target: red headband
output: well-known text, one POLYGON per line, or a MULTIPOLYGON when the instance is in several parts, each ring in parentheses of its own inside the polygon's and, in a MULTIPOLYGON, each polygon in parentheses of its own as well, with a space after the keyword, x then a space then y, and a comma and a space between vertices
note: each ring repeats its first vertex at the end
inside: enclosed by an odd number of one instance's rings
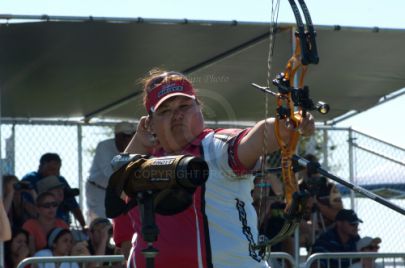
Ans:
POLYGON ((162 103, 169 98, 175 96, 185 96, 190 98, 195 99, 195 92, 192 86, 188 81, 183 79, 178 81, 171 81, 158 86, 154 88, 148 93, 146 103, 146 108, 147 112, 155 112, 162 103))

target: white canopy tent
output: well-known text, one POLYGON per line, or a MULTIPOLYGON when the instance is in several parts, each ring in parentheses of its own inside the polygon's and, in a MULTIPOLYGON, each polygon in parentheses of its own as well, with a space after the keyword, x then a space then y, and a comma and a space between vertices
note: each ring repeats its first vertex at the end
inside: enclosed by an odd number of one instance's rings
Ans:
MULTIPOLYGON (((265 85, 267 77, 267 57, 269 42, 269 25, 264 23, 174 20, 152 19, 64 17, 10 15, 0 15, 3 22, 0 26, 0 71, 1 113, 2 119, 32 118, 80 118, 88 120, 94 117, 109 119, 136 119, 145 113, 141 104, 141 87, 135 82, 154 66, 185 72, 190 76, 203 99, 206 119, 217 122, 256 121, 263 118, 263 94, 250 86, 251 82, 265 85)), ((366 28, 345 28, 326 26, 316 26, 320 61, 319 65, 310 67, 306 82, 314 100, 322 100, 330 104, 331 110, 327 116, 317 116, 317 121, 327 121, 343 115, 352 110, 360 112, 376 105, 381 98, 405 86, 405 53, 402 48, 405 40, 405 30, 366 28)), ((277 30, 272 75, 282 71, 291 53, 293 24, 280 24, 277 30)))

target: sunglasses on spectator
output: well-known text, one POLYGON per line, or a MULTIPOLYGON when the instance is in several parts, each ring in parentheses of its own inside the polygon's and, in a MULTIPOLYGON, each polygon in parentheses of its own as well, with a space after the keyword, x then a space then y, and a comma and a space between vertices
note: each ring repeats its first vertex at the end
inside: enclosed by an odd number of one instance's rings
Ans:
POLYGON ((37 205, 40 207, 47 208, 54 208, 59 206, 58 202, 49 202, 41 204, 37 205))

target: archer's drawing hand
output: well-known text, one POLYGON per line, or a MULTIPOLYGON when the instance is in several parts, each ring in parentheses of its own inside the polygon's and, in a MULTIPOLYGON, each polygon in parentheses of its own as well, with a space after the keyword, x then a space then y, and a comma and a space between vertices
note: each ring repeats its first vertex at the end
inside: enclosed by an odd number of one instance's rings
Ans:
POLYGON ((160 149, 160 143, 151 130, 150 125, 150 120, 148 116, 142 116, 138 124, 137 130, 133 138, 130 142, 128 146, 125 151, 129 153, 144 154, 151 154, 155 150, 160 149))

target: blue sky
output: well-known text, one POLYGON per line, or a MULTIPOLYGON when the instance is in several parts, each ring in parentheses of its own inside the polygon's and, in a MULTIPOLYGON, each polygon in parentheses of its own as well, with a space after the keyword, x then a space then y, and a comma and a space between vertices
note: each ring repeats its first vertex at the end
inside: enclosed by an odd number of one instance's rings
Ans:
MULTIPOLYGON (((43 15, 101 16, 110 17, 134 17, 180 19, 229 20, 252 21, 270 21, 271 0, 255 0, 247 1, 215 0, 196 1, 190 0, 174 0, 170 1, 156 0, 141 1, 117 0, 112 1, 94 0, 0 0, 0 13, 6 14, 43 15)), ((403 13, 405 6, 405 0, 387 0, 383 1, 371 0, 307 0, 306 2, 310 10, 314 24, 323 25, 332 25, 391 28, 405 28, 405 17, 403 13)), ((356 129, 391 143, 405 148, 405 140, 402 134, 405 130, 403 123, 403 116, 398 119, 394 117, 398 112, 398 107, 405 107, 405 95, 394 100, 379 106, 343 122, 340 126, 351 126, 356 129)), ((286 0, 282 0, 278 22, 293 22, 294 18, 286 0)))

